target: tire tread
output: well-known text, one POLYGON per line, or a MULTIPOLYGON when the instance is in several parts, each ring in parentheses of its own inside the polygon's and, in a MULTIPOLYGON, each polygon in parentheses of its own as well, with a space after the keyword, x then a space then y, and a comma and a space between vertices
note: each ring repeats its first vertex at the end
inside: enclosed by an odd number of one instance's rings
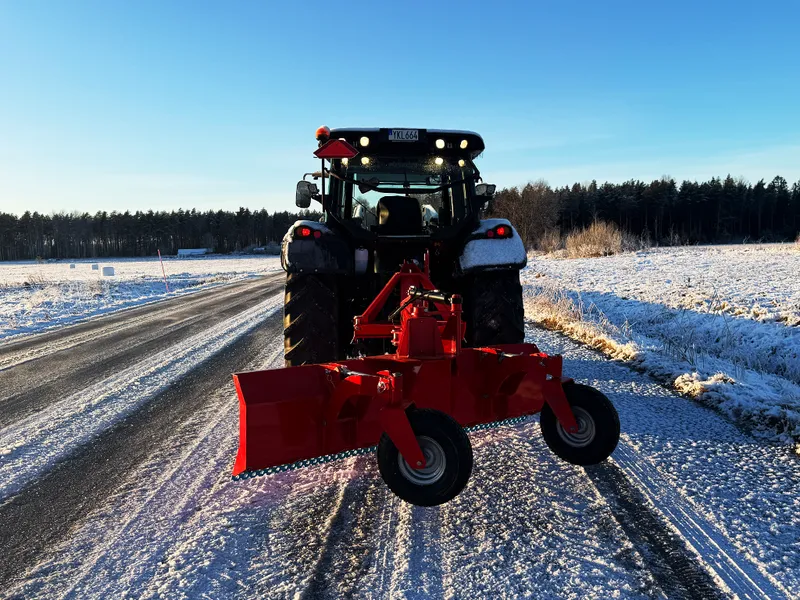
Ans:
POLYGON ((519 272, 514 270, 477 273, 471 279, 470 286, 465 295, 467 318, 467 344, 474 347, 502 344, 521 343, 524 339, 524 309, 522 299, 522 290, 519 278, 519 272))
POLYGON ((285 363, 287 367, 333 361, 339 358, 338 309, 335 278, 330 276, 288 274, 285 288, 284 311, 284 345, 285 363))

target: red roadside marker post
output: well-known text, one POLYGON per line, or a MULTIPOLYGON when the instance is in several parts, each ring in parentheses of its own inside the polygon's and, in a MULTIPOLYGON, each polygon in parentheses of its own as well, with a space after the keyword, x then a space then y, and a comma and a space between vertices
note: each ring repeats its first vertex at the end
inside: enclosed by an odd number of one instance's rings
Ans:
POLYGON ((160 249, 157 250, 162 269, 162 272, 164 280, 167 295, 169 292, 169 288, 167 280, 163 263, 163 260, 160 251, 160 249))

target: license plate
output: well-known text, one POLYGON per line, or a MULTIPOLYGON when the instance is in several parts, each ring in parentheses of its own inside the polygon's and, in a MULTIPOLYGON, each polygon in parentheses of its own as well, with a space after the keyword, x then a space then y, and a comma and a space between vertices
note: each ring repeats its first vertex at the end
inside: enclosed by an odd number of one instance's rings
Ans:
POLYGON ((419 130, 403 129, 393 129, 389 131, 389 141, 411 142, 415 142, 419 141, 419 130))

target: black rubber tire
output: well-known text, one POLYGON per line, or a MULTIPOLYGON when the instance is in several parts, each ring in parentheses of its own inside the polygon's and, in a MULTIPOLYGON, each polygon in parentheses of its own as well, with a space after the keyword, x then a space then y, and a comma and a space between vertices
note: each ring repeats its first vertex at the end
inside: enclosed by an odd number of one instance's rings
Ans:
POLYGON ((308 364, 314 364, 333 361, 339 358, 338 304, 336 279, 332 276, 288 274, 285 287, 284 314, 284 339, 285 363, 287 367, 308 364))
POLYGON ((379 470, 383 479, 392 492, 408 503, 421 506, 435 506, 448 502, 460 493, 467 484, 473 468, 473 454, 471 444, 466 433, 456 420, 441 411, 429 409, 412 409, 407 413, 413 431, 419 437, 423 436, 434 440, 443 451, 444 461, 444 470, 440 477, 432 482, 421 485, 410 480, 403 473, 403 466, 407 472, 411 468, 399 463, 404 460, 394 444, 385 432, 382 436, 377 449, 377 455, 379 470))
POLYGON ((618 413, 609 399, 603 394, 590 386, 569 382, 564 385, 564 390, 571 407, 579 409, 593 421, 594 435, 584 446, 575 446, 564 439, 559 431, 560 427, 551 408, 546 403, 541 412, 540 426, 543 437, 549 448, 558 456, 567 462, 577 465, 590 465, 599 463, 609 457, 616 447, 620 436, 620 425, 618 413))
POLYGON ((476 347, 492 345, 522 343, 524 339, 524 312, 521 287, 518 269, 479 273, 469 279, 464 293, 467 346, 476 347))

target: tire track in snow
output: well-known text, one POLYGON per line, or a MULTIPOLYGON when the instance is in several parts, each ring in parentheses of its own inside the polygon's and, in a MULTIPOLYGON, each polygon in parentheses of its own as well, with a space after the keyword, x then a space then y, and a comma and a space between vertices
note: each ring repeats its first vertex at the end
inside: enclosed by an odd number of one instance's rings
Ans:
POLYGON ((404 589, 407 585, 412 548, 412 520, 413 506, 400 500, 397 507, 397 521, 393 543, 394 549, 392 559, 393 569, 389 578, 389 596, 394 597, 402 597, 404 589))
POLYGON ((611 461, 585 468, 587 474, 608 504, 617 521, 643 558, 659 585, 670 599, 681 600, 725 598, 729 595, 722 592, 706 568, 701 564, 699 556, 694 556, 677 535, 669 531, 665 523, 661 522, 651 510, 641 493, 627 479, 623 471, 611 461))
POLYGON ((197 516, 196 525, 181 533, 166 557, 144 597, 192 598, 202 595, 214 597, 242 597, 295 598, 307 587, 323 554, 334 521, 339 511, 352 476, 351 469, 358 458, 350 458, 337 466, 325 465, 238 482, 233 482, 224 490, 210 496, 207 504, 197 516))
POLYGON ((397 547, 396 567, 391 579, 391 596, 409 598, 444 598, 443 572, 442 567, 443 553, 441 544, 442 532, 442 507, 420 507, 401 502, 399 509, 400 514, 397 532, 397 547))
MULTIPOLYGON (((447 598, 480 597, 610 597, 612 589, 617 597, 648 598, 661 596, 661 592, 642 558, 627 538, 604 501, 582 470, 555 457, 543 442, 536 422, 532 420, 520 425, 471 433, 476 462, 471 480, 466 489, 451 502, 439 508, 442 518, 439 551, 444 558, 442 570, 443 596, 447 598)), ((411 573, 408 581, 413 581, 416 574, 411 573)))
POLYGON ((326 465, 298 470, 293 490, 286 502, 273 512, 268 535, 264 536, 262 553, 256 555, 250 566, 251 576, 246 587, 256 596, 275 598, 370 598, 387 596, 389 588, 389 580, 394 562, 394 533, 397 521, 396 510, 401 503, 385 486, 378 473, 374 455, 366 455, 326 465))
MULTIPOLYGON (((380 504, 387 500, 385 490, 380 488, 382 481, 370 473, 364 475, 356 474, 346 485, 343 496, 332 522, 318 561, 300 597, 315 600, 353 596, 354 592, 363 586, 365 576, 377 561, 373 556, 379 542, 376 534, 379 529, 380 504)), ((374 460, 374 456, 367 455, 357 459, 356 467, 360 472, 368 460, 374 460)))
POLYGON ((382 515, 379 521, 382 525, 377 541, 380 545, 376 559, 376 575, 373 581, 368 582, 366 588, 375 590, 380 594, 388 594, 392 587, 392 579, 398 568, 397 563, 399 529, 401 524, 400 513, 402 509, 408 505, 390 493, 384 502, 383 506, 382 515))
POLYGON ((84 444, 131 413, 182 376, 189 372, 281 309, 282 295, 277 295, 205 331, 153 355, 82 391, 72 395, 43 411, 20 421, 2 430, 0 435, 0 503, 11 496, 77 447, 84 444))
POLYGON ((101 328, 92 330, 94 337, 69 346, 69 351, 53 351, 45 340, 34 345, 43 355, 35 359, 28 360, 0 372, 0 428, 5 427, 56 402, 66 396, 80 391, 100 380, 112 375, 139 360, 141 356, 152 355, 237 314, 275 293, 276 286, 271 278, 248 284, 219 289, 213 294, 204 294, 204 298, 175 306, 174 302, 163 301, 170 306, 153 306, 148 316, 131 319, 133 323, 123 322, 124 332, 113 328, 112 335, 101 328))
MULTIPOLYGON (((770 576, 761 572, 755 565, 739 558, 739 554, 721 532, 693 509, 672 487, 666 484, 646 459, 639 455, 623 440, 614 455, 619 471, 608 465, 601 477, 613 485, 610 489, 601 482, 598 486, 606 487, 611 494, 624 505, 627 499, 636 496, 636 491, 662 514, 674 530, 702 559, 702 563, 715 574, 728 590, 741 599, 756 599, 790 598, 791 593, 770 576), (630 482, 620 481, 622 472, 630 482)), ((623 514, 637 518, 641 518, 642 510, 630 515, 632 505, 623 509, 623 514)), ((697 581, 697 576, 689 574, 688 589, 692 593, 692 582, 697 581)), ((590 477, 598 484, 599 478, 590 473, 590 477)), ((698 591, 686 597, 694 597, 703 587, 696 587, 698 591)), ((639 529, 647 536, 649 529, 639 529)))
MULTIPOLYGON (((296 471, 286 501, 269 514, 262 505, 250 508, 254 513, 269 521, 269 528, 260 537, 257 548, 248 563, 247 589, 254 591, 254 596, 274 598, 296 598, 309 583, 322 557, 327 540, 351 482, 349 474, 340 471, 345 465, 326 465, 309 472, 296 471)), ((350 458, 344 462, 350 468, 358 458, 350 458)))
MULTIPOLYGON (((142 464, 128 473, 126 481, 100 506, 94 509, 68 539, 50 550, 24 584, 15 591, 26 597, 79 597, 100 598, 131 594, 144 597, 156 572, 166 561, 165 556, 175 543, 178 533, 209 521, 207 505, 223 514, 225 505, 247 503, 252 489, 233 484, 229 478, 238 435, 237 399, 226 369, 223 374, 226 384, 207 394, 202 409, 192 413, 185 422, 179 422, 173 434, 161 442, 142 464)), ((246 338, 241 354, 249 354, 248 359, 230 358, 241 368, 258 368, 265 364, 273 366, 282 359, 282 340, 268 330, 246 338), (258 348, 253 359, 253 347, 258 348)))
MULTIPOLYGON (((4 559, 0 564, 0 584, 23 577, 33 564, 54 545, 58 545, 75 526, 96 508, 107 504, 110 496, 123 485, 127 476, 181 429, 181 424, 192 419, 195 414, 213 400, 215 391, 224 386, 230 390, 232 404, 227 407, 235 412, 231 418, 230 455, 222 471, 228 472, 235 448, 236 436, 235 398, 229 374, 245 365, 265 347, 277 348, 277 361, 282 355, 279 334, 281 323, 275 314, 271 319, 266 313, 258 319, 268 321, 265 327, 254 326, 218 353, 213 361, 206 361, 178 380, 168 382, 169 386, 144 405, 84 445, 73 449, 51 469, 0 506, 0 542, 4 549, 4 559)), ((113 521, 120 518, 115 514, 107 514, 106 519, 113 521)))

